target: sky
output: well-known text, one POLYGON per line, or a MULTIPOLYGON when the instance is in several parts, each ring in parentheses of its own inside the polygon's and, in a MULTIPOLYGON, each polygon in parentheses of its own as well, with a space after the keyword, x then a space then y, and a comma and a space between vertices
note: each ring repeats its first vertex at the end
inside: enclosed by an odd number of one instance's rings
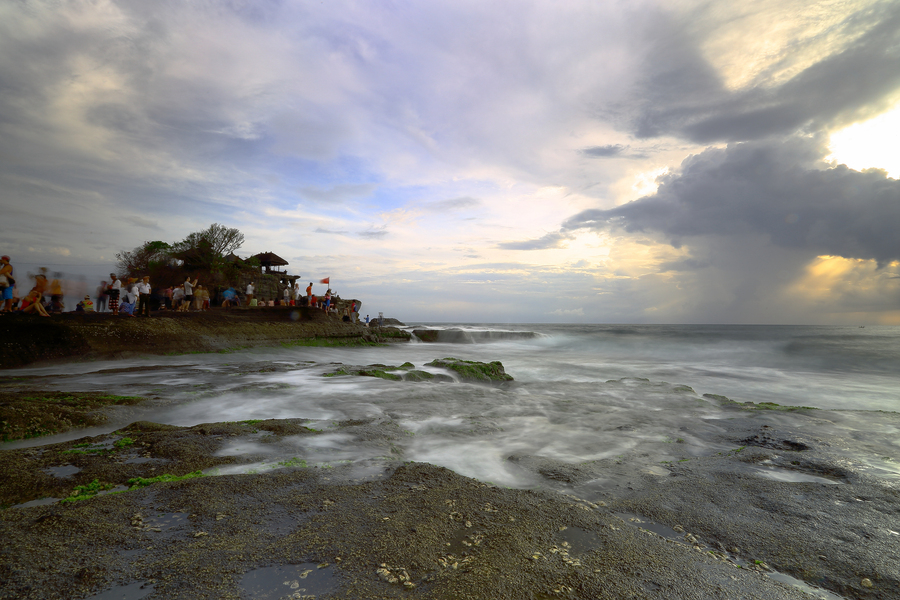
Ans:
POLYGON ((363 300, 363 311, 418 322, 900 324, 900 3, 893 1, 697 0, 442 1, 144 0, 11 0, 0 4, 0 203, 4 254, 9 254, 19 277, 42 266, 94 285, 115 266, 115 254, 153 240, 175 242, 216 222, 245 234, 239 256, 271 251, 289 261, 289 271, 313 282, 328 276, 337 295, 363 300))

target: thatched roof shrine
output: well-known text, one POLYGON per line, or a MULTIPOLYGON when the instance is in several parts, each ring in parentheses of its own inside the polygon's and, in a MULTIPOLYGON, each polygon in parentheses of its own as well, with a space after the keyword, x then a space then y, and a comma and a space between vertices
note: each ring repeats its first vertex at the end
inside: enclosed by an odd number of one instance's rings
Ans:
POLYGON ((257 258, 261 266, 265 268, 265 272, 270 273, 272 266, 285 266, 289 264, 286 260, 271 252, 265 252, 253 256, 252 258, 257 258))

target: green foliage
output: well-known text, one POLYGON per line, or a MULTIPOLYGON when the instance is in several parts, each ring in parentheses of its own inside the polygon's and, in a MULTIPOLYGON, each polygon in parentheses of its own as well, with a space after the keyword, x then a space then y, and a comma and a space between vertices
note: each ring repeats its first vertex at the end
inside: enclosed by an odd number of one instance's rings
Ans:
POLYGON ((109 484, 107 483, 101 484, 98 479, 94 479, 90 484, 76 486, 70 496, 61 500, 61 502, 68 503, 92 498, 102 491, 108 490, 114 487, 114 484, 109 484))
POLYGON ((88 443, 86 444, 80 444, 73 447, 73 449, 62 451, 61 454, 81 454, 85 455, 96 454, 108 454, 114 452, 113 448, 88 443))
POLYGON ((114 442, 114 446, 118 448, 123 448, 134 444, 134 440, 128 437, 124 437, 114 442))
POLYGON ((151 478, 141 478, 143 477, 132 478, 128 480, 128 484, 131 489, 145 487, 155 483, 178 481, 195 478, 203 477, 203 472, 199 470, 180 476, 176 476, 168 474, 165 474, 151 478))
POLYGON ((148 241, 130 251, 123 251, 116 254, 117 266, 117 271, 120 277, 141 276, 148 274, 154 269, 162 265, 168 265, 172 260, 171 252, 172 248, 168 243, 161 241, 148 241))
POLYGON ((138 277, 149 275, 154 285, 176 285, 182 281, 188 272, 201 277, 206 285, 215 282, 238 281, 241 271, 256 267, 249 261, 240 261, 236 264, 226 260, 225 257, 240 247, 244 241, 244 235, 237 229, 214 223, 204 230, 190 233, 186 238, 173 244, 162 241, 149 241, 129 251, 123 251, 116 254, 118 274, 122 277, 138 277))
POLYGON ((195 270, 203 270, 211 272, 222 272, 226 263, 225 256, 240 247, 244 241, 244 236, 237 228, 228 228, 215 222, 205 230, 191 233, 183 240, 175 244, 172 255, 184 261, 185 267, 195 270))

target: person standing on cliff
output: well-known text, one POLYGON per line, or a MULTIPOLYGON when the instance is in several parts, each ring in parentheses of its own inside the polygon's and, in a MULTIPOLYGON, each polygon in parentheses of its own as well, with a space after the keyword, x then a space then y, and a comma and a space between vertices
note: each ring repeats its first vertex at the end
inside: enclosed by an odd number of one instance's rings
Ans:
POLYGON ((184 297, 184 291, 183 284, 179 284, 173 291, 172 298, 172 305, 174 311, 181 311, 184 297))
POLYGON ((0 274, 7 285, 0 290, 0 299, 2 299, 2 308, 0 308, 0 312, 12 312, 12 304, 15 282, 12 276, 13 272, 13 268, 10 263, 10 257, 4 254, 0 259, 0 274))
POLYGON ((250 306, 254 296, 254 288, 252 280, 248 285, 246 289, 246 302, 247 306, 250 306))
POLYGON ((100 285, 96 291, 97 295, 97 299, 96 312, 105 312, 106 310, 108 297, 107 290, 107 281, 102 281, 100 285))
POLYGON ((311 299, 312 293, 312 287, 313 283, 311 281, 306 289, 306 293, 308 304, 311 299))
POLYGON ((197 284, 198 279, 196 277, 192 283, 188 274, 184 283, 184 291, 185 297, 183 306, 185 311, 189 311, 191 310, 194 298, 194 288, 197 284))
POLYGON ((119 281, 114 273, 110 273, 111 283, 107 286, 107 290, 109 297, 109 304, 110 310, 115 317, 119 314, 119 299, 121 291, 121 281, 119 281))
POLYGON ((51 299, 51 312, 56 313, 60 313, 64 311, 63 296, 63 290, 58 278, 54 278, 50 284, 49 288, 51 299))
POLYGON ((149 280, 149 276, 144 276, 138 286, 138 316, 150 317, 150 308, 149 310, 151 289, 149 280))

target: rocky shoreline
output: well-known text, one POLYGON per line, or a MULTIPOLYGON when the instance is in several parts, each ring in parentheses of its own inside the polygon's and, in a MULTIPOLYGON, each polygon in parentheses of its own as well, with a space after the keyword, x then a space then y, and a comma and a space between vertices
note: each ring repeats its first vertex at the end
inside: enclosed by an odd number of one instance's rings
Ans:
MULTIPOLYGON (((430 464, 406 462, 403 449, 409 434, 391 416, 336 422, 322 432, 300 419, 263 419, 179 427, 126 419, 143 405, 132 398, 72 395, 86 415, 100 413, 123 425, 110 433, 44 445, 0 450, 0 538, 0 598, 106 598, 106 592, 129 598, 537 598, 724 598, 728 599, 895 598, 900 581, 897 561, 900 496, 896 482, 875 476, 852 455, 890 456, 894 447, 845 433, 859 431, 872 414, 733 402, 722 396, 704 396, 726 416, 685 433, 727 450, 697 457, 679 439, 670 441, 666 465, 644 451, 577 464, 532 455, 510 454, 506 461, 547 484, 528 490, 504 489, 430 464), (367 464, 309 464, 300 456, 266 464, 269 456, 287 456, 323 435, 373 449, 367 464), (237 455, 222 450, 240 441, 266 449, 237 455), (254 465, 253 473, 216 475, 242 465, 254 465), (817 587, 803 591, 790 584, 802 581, 817 587)), ((320 376, 358 377, 361 384, 398 372, 403 385, 454 385, 445 378, 408 377, 414 366, 321 364, 320 376)), ((439 367, 475 382, 485 373, 490 385, 511 386, 501 364, 441 359, 439 367)), ((7 402, 63 402, 62 398, 40 390, 40 380, 1 378, 7 402)), ((900 428, 900 414, 878 413, 879 427, 900 428)), ((260 372, 292 369, 290 365, 261 362, 245 367, 260 372)))
POLYGON ((14 314, 0 316, 0 368, 19 367, 38 362, 64 359, 77 361, 120 358, 150 354, 177 354, 195 352, 224 352, 266 345, 357 345, 387 343, 410 340, 410 334, 395 327, 367 327, 361 324, 346 323, 336 316, 327 316, 324 312, 304 307, 268 307, 249 309, 214 309, 204 312, 188 312, 160 311, 150 318, 129 317, 124 315, 70 313, 44 318, 14 314))
MULTIPOLYGON (((555 478, 579 479, 589 470, 629 472, 626 490, 595 501, 551 491, 502 489, 428 464, 388 461, 360 481, 353 465, 323 468, 299 460, 277 463, 257 474, 192 477, 201 471, 254 458, 216 455, 224 443, 245 436, 276 446, 299 436, 321 435, 296 419, 204 424, 187 428, 137 422, 105 435, 37 448, 3 451, 3 504, 49 494, 71 501, 0 511, 0 533, 4 537, 0 598, 76 598, 141 584, 148 598, 403 598, 409 595, 426 598, 810 598, 807 594, 773 580, 768 573, 789 563, 850 597, 892 598, 891 556, 876 545, 835 548, 831 536, 848 534, 835 510, 828 516, 835 523, 811 523, 787 484, 750 484, 735 476, 741 465, 758 463, 768 452, 761 446, 684 467, 669 482, 622 464, 580 467, 546 462, 532 466, 555 478), (679 537, 658 535, 648 517, 672 524, 679 537), (78 473, 60 474, 60 462, 78 473)), ((896 523, 896 497, 847 474, 847 486, 801 486, 821 506, 865 497, 865 521, 870 528, 896 523)), ((365 443, 389 447, 404 433, 392 423, 372 421, 338 423, 336 429, 365 443)))

